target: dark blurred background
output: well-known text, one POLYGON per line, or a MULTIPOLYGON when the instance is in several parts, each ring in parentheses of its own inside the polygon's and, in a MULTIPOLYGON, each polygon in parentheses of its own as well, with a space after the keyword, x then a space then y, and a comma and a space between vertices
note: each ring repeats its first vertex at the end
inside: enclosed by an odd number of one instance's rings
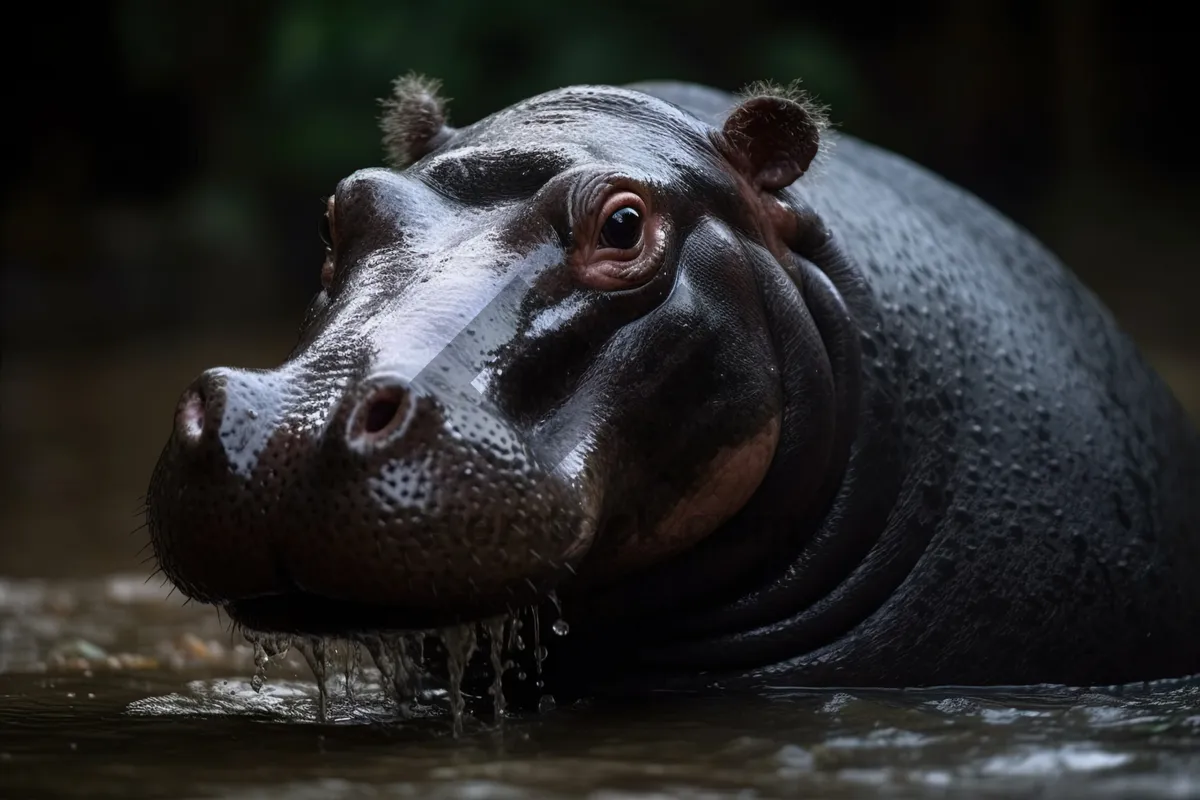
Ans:
POLYGON ((1200 236, 1195 222, 1200 159, 1189 114, 1195 99, 1193 29, 1143 3, 920 1, 888 4, 681 0, 651 4, 576 5, 546 0, 431 2, 271 2, 123 0, 66 6, 32 3, 8 24, 3 202, 2 359, 0 402, 0 575, 71 575, 138 568, 135 508, 168 430, 177 394, 201 368, 221 364, 272 366, 286 353, 306 303, 316 289, 323 248, 316 231, 324 197, 341 176, 380 161, 376 102, 394 76, 412 69, 443 79, 454 123, 466 123, 532 93, 565 84, 677 77, 735 90, 751 80, 803 78, 844 130, 909 156, 982 196, 1040 236, 1107 302, 1192 409, 1200 409, 1200 315, 1193 311, 1200 236))

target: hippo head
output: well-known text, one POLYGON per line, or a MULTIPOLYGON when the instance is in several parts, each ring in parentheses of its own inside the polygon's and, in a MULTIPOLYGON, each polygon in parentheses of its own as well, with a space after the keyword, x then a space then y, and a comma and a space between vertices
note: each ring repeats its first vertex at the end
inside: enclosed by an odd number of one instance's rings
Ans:
POLYGON ((671 560, 709 536, 752 501, 785 448, 809 465, 785 487, 800 507, 814 492, 833 448, 835 388, 816 324, 807 312, 790 254, 813 227, 779 196, 817 156, 823 121, 810 105, 782 94, 751 93, 721 117, 705 120, 648 93, 613 87, 572 87, 534 97, 467 127, 450 128, 432 84, 411 78, 398 81, 383 120, 392 167, 358 171, 338 183, 324 214, 327 255, 295 349, 282 365, 271 370, 210 369, 185 390, 148 492, 148 519, 154 551, 165 575, 189 598, 222 606, 249 628, 313 635, 420 629, 482 619, 537 602, 551 592, 584 595, 671 560), (793 352, 808 353, 801 370, 784 369, 793 352), (773 321, 787 313, 786 332, 773 321))

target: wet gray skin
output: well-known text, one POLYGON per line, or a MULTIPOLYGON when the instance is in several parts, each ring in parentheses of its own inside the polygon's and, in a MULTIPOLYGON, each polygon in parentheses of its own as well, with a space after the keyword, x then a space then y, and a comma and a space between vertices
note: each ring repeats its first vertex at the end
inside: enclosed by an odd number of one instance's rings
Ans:
POLYGON ((1176 402, 1103 309, 1042 247, 976 200, 906 162, 844 136, 831 144, 820 113, 800 97, 761 91, 740 99, 682 84, 567 88, 535 97, 460 130, 446 126, 441 103, 423 81, 399 81, 384 124, 395 168, 360 170, 341 182, 328 202, 329 257, 294 353, 275 371, 209 370, 185 391, 148 495, 150 534, 162 570, 188 597, 222 606, 246 628, 340 636, 469 622, 544 602, 555 590, 572 629, 547 662, 546 685, 561 693, 654 686, 761 685, 1108 684, 1200 672, 1200 555, 1197 436, 1176 402))

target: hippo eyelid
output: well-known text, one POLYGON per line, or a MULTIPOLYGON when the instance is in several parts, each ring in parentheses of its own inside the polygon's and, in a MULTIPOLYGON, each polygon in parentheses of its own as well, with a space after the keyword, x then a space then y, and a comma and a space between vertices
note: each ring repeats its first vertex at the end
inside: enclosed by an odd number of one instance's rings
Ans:
POLYGON ((620 173, 602 173, 594 175, 589 179, 576 184, 569 198, 570 221, 573 229, 582 222, 589 220, 601 211, 609 196, 617 191, 626 191, 638 195, 645 203, 645 198, 648 193, 645 187, 633 177, 620 173))
POLYGON ((586 288, 607 293, 638 289, 659 273, 670 223, 655 210, 650 189, 642 182, 626 174, 596 173, 588 179, 580 181, 573 186, 568 198, 574 246, 567 253, 575 279, 586 288), (606 245, 601 232, 609 216, 625 207, 633 208, 637 213, 639 224, 639 238, 634 246, 623 248, 606 245))

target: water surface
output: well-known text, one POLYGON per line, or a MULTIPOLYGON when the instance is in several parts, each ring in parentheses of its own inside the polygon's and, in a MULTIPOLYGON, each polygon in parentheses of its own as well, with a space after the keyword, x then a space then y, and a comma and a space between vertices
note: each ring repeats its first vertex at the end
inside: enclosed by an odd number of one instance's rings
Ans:
POLYGON ((342 672, 333 670, 327 721, 317 722, 317 688, 310 671, 295 653, 270 666, 265 685, 256 693, 252 649, 210 608, 184 604, 155 583, 119 576, 89 581, 0 581, 0 797, 373 798, 396 797, 598 798, 923 797, 1200 797, 1200 687, 1184 683, 1109 693, 1045 689, 967 695, 953 690, 917 692, 812 691, 782 687, 766 696, 664 696, 625 705, 558 707, 545 713, 492 720, 467 719, 462 735, 455 737, 441 698, 435 698, 412 719, 401 719, 379 685, 378 671, 365 668, 353 679, 348 699, 342 672))

